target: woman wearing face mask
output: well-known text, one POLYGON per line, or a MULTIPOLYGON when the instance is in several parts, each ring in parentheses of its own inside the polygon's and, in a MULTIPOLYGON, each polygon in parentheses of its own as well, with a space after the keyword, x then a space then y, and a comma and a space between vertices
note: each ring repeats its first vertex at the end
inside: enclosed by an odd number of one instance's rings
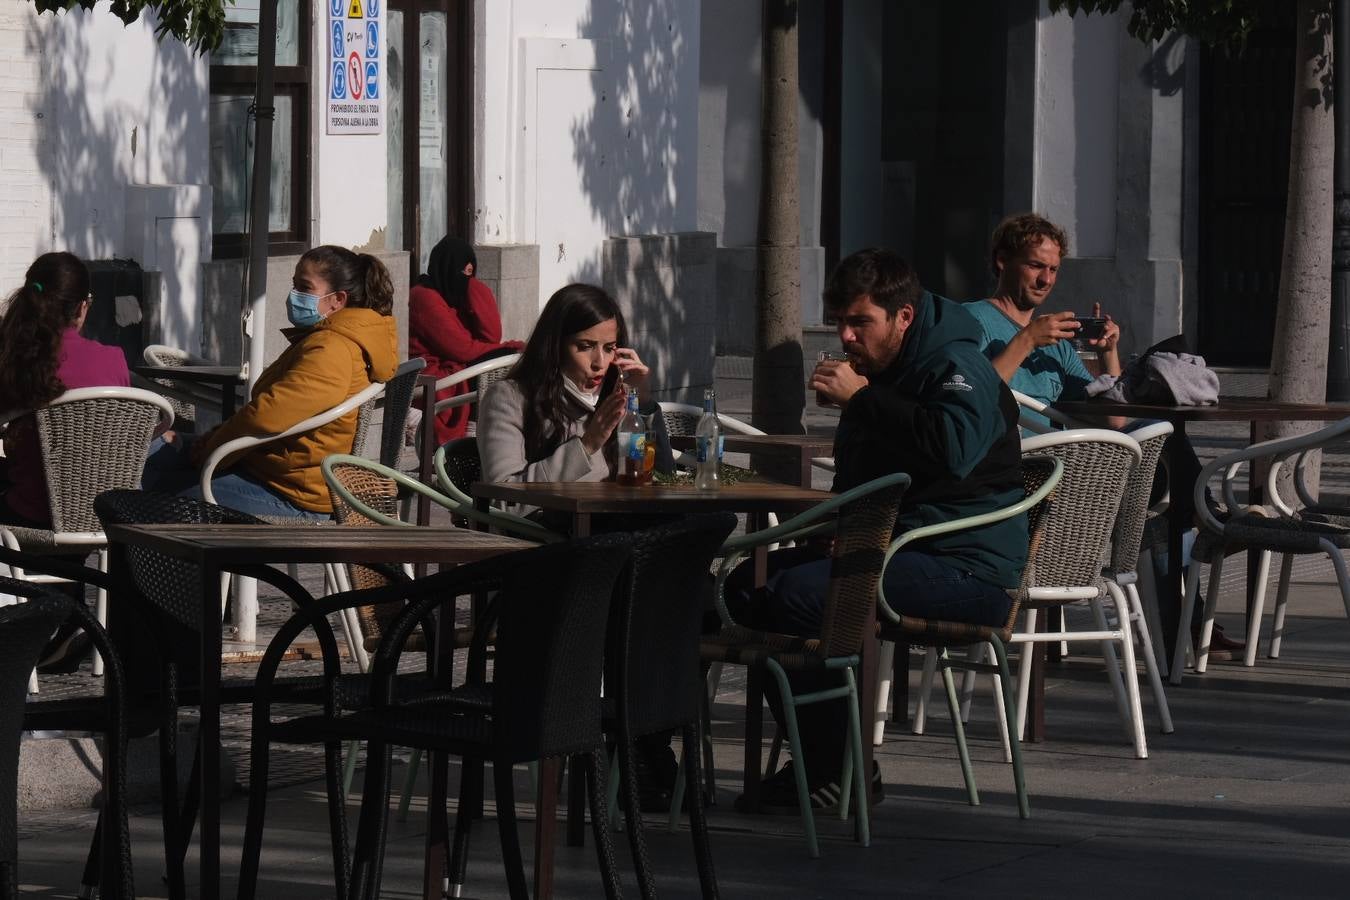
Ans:
MULTIPOLYGON (((497 351, 520 349, 523 345, 517 341, 501 341, 502 325, 496 301, 490 289, 475 277, 476 257, 470 244, 448 235, 432 249, 426 271, 411 289, 409 296, 409 356, 421 356, 428 363, 422 374, 438 379, 455 373, 497 351)), ((438 445, 463 436, 467 427, 470 407, 466 405, 443 410, 436 415, 435 430, 438 445)), ((469 392, 468 381, 439 391, 436 400, 441 401, 469 392)), ((419 393, 413 404, 419 408, 422 399, 419 393)))
MULTIPOLYGON (((202 496, 194 473, 216 448, 238 437, 275 434, 339 404, 376 381, 388 381, 398 365, 397 330, 392 314, 392 284, 388 271, 377 258, 327 244, 307 251, 297 265, 286 307, 292 327, 284 332, 291 344, 258 378, 250 402, 217 428, 189 444, 166 434, 166 447, 152 455, 143 481, 148 489, 180 490, 184 496, 202 496)), ((248 449, 225 459, 212 479, 212 491, 219 504, 252 514, 327 518, 333 511, 319 465, 328 454, 351 452, 358 413, 355 409, 343 417, 311 431, 248 449)))

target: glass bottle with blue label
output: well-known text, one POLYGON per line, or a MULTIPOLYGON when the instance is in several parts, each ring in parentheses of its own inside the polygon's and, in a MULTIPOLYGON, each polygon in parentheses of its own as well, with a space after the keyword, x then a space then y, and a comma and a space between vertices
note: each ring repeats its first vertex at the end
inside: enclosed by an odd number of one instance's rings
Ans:
POLYGON ((642 417, 638 412, 638 399, 636 391, 630 387, 626 389, 626 411, 618 427, 617 440, 617 468, 616 481, 624 485, 635 486, 643 483, 646 457, 646 432, 642 417))

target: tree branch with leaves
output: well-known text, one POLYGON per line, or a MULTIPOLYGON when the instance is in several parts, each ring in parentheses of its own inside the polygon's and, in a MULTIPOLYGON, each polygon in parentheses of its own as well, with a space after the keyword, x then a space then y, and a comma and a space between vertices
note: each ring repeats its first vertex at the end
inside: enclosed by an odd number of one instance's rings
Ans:
MULTIPOLYGON (((155 30, 156 38, 162 40, 168 35, 178 39, 199 54, 209 52, 218 48, 223 37, 225 25, 225 4, 234 0, 112 0, 110 11, 128 25, 138 20, 144 11, 149 10, 158 20, 155 30)), ((91 11, 95 8, 97 0, 32 0, 39 13, 69 10, 78 7, 91 11)))

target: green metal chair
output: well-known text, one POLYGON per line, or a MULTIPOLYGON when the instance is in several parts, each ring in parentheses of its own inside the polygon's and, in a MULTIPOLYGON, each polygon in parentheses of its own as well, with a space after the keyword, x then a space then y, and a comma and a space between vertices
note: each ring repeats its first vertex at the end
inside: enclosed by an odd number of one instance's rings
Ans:
MULTIPOLYGON (((795 759, 803 760, 796 715, 797 707, 845 697, 850 720, 840 802, 840 818, 848 818, 850 773, 862 765, 861 731, 855 670, 859 664, 862 643, 872 619, 876 593, 901 496, 910 484, 910 476, 899 473, 879 478, 841 494, 774 527, 727 540, 716 576, 716 603, 724 624, 718 635, 703 639, 700 653, 706 662, 746 665, 750 671, 747 693, 747 735, 758 735, 762 708, 762 672, 771 674, 783 701, 789 745, 795 759), (818 639, 760 631, 737 624, 727 611, 723 591, 725 578, 740 560, 761 545, 834 533, 830 584, 818 639), (794 696, 788 681, 787 670, 842 671, 845 683, 841 686, 794 696)), ((801 813, 811 858, 820 856, 804 764, 794 765, 801 813)), ((857 781, 856 835, 864 847, 871 843, 865 776, 857 781)), ((678 817, 684 782, 683 766, 695 763, 685 759, 673 795, 672 822, 678 817)), ((747 747, 747 765, 759 766, 759 748, 747 747)))
POLYGON ((1020 818, 1030 817, 1017 730, 1007 728, 1007 721, 1017 722, 1017 710, 1006 652, 1020 608, 1035 583, 1035 561, 1043 535, 1047 498, 1056 490, 1063 473, 1063 462, 1051 457, 1023 457, 1022 464, 1026 497, 1021 501, 998 511, 907 531, 892 542, 886 553, 886 562, 907 545, 936 536, 992 524, 1024 513, 1028 515, 1029 555, 1018 590, 1009 592, 1013 599, 1007 619, 1001 628, 912 617, 896 612, 887 601, 883 586, 877 592, 878 635, 884 643, 878 667, 879 681, 876 732, 879 740, 891 685, 893 646, 920 644, 930 647, 942 674, 964 778, 971 806, 979 803, 952 672, 953 668, 991 673, 995 676, 999 702, 996 706, 1007 755, 1012 764, 1020 818), (968 660, 952 660, 948 655, 949 646, 976 646, 986 644, 992 647, 997 663, 983 663, 973 653, 968 660))
MULTIPOLYGON (((542 543, 559 542, 563 537, 523 517, 493 509, 485 512, 475 509, 472 498, 458 488, 443 493, 411 476, 365 458, 346 454, 333 454, 323 461, 321 468, 331 491, 354 510, 377 524, 416 527, 414 523, 408 522, 387 511, 382 511, 372 507, 346 489, 333 474, 334 467, 351 466, 367 470, 393 482, 402 490, 426 497, 467 522, 481 524, 505 534, 542 543)), ((441 461, 445 448, 437 450, 436 467, 440 484, 453 486, 443 469, 441 461)))

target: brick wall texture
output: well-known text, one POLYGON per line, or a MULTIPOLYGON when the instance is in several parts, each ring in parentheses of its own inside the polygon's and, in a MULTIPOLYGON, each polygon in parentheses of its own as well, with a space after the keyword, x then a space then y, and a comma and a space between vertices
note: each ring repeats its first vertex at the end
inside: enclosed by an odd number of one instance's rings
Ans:
POLYGON ((44 50, 46 29, 60 25, 50 14, 40 18, 28 0, 0 0, 0 298, 5 297, 20 284, 24 271, 38 253, 52 247, 51 187, 48 174, 43 172, 40 162, 47 149, 47 126, 52 120, 51 102, 43 88, 44 50))

